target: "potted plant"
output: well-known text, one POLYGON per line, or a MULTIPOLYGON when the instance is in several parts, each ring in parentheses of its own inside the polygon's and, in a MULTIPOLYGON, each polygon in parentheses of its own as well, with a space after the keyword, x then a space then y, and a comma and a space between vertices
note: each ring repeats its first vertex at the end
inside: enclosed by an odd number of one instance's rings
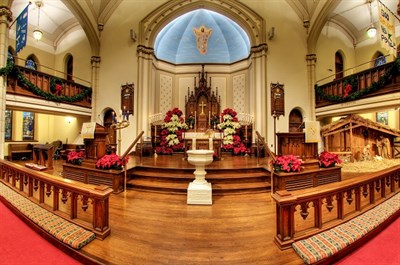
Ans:
POLYGON ((128 156, 123 159, 119 156, 116 154, 108 154, 110 155, 105 155, 99 159, 96 163, 96 168, 101 169, 110 169, 121 170, 123 166, 127 163, 129 158, 128 156))
POLYGON ((76 152, 78 151, 72 151, 68 153, 67 158, 67 163, 69 163, 77 165, 81 165, 84 157, 84 152, 82 151, 76 152))
POLYGON ((222 122, 217 125, 218 129, 223 131, 224 135, 222 146, 222 150, 226 151, 230 151, 236 155, 241 154, 246 152, 247 150, 242 142, 240 137, 237 133, 237 130, 241 127, 236 116, 237 112, 232 109, 228 108, 221 113, 221 118, 222 122))
POLYGON ((285 156, 280 156, 276 158, 277 159, 271 162, 275 172, 297 172, 301 170, 302 160, 293 155, 283 155, 285 156))
POLYGON ((319 163, 320 167, 332 167, 338 164, 342 163, 342 161, 337 154, 331 153, 327 151, 324 151, 320 153, 319 158, 319 163))

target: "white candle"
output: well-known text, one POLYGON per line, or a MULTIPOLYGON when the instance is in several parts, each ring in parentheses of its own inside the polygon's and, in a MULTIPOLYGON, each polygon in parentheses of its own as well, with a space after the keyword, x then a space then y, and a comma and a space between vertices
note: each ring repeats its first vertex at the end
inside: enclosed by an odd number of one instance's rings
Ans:
POLYGON ((209 150, 213 150, 213 139, 211 138, 209 138, 209 150))

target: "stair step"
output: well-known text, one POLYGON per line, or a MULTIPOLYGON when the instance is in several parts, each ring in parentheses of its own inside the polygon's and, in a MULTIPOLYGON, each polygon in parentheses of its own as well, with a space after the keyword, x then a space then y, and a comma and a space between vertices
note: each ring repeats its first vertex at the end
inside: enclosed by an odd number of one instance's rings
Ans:
MULTIPOLYGON (((191 181, 183 182, 177 182, 155 181, 152 179, 137 179, 133 180, 129 180, 127 183, 127 188, 130 189, 148 190, 181 193, 187 193, 188 186, 191 181)), ((242 192, 247 191, 253 190, 266 191, 270 191, 271 186, 269 183, 261 181, 256 182, 242 183, 213 183, 210 181, 214 193, 242 192)))

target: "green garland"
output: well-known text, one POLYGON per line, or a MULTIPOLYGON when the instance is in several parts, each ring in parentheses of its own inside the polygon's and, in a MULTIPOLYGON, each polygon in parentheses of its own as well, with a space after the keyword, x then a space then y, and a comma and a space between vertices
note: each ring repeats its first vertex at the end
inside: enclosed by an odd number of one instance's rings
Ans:
MULTIPOLYGON (((356 100, 364 96, 377 91, 382 88, 386 85, 390 83, 393 78, 399 74, 400 70, 400 57, 395 60, 393 64, 383 76, 381 76, 377 82, 373 82, 370 86, 365 88, 361 90, 355 91, 351 93, 346 97, 344 97, 341 95, 333 95, 325 93, 321 87, 315 84, 315 90, 316 94, 322 99, 332 102, 339 103, 356 100)), ((343 86, 344 88, 347 84, 351 85, 353 89, 358 87, 358 81, 355 75, 345 78, 343 82, 343 86)))
POLYGON ((86 97, 91 95, 92 91, 90 88, 86 88, 80 93, 73 96, 67 96, 61 95, 61 96, 53 94, 56 90, 56 84, 63 85, 63 80, 59 78, 55 77, 50 78, 50 92, 46 92, 41 89, 29 81, 21 71, 14 64, 12 60, 7 60, 7 66, 3 68, 0 68, 0 75, 3 76, 7 75, 15 77, 19 81, 20 85, 25 87, 33 93, 50 101, 61 102, 67 102, 71 103, 81 101, 86 97))

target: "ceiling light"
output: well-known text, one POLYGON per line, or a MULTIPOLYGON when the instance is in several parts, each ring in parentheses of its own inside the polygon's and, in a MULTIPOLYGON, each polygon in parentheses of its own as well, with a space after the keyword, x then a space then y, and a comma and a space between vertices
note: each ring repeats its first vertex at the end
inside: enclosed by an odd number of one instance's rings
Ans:
POLYGON ((373 23, 372 13, 372 9, 371 4, 372 0, 368 0, 367 3, 369 3, 370 22, 371 23, 369 28, 367 30, 367 34, 369 38, 374 38, 376 36, 377 32, 377 30, 373 23))
POLYGON ((38 28, 33 31, 33 36, 36 41, 42 40, 41 39, 43 35, 42 31, 39 29, 40 17, 40 9, 43 5, 43 2, 41 1, 36 1, 35 4, 37 6, 38 10, 38 14, 37 27, 38 28))
POLYGON ((369 38, 374 38, 376 36, 377 32, 377 30, 374 25, 371 25, 367 30, 367 34, 369 38))
POLYGON ((36 41, 42 40, 41 39, 43 35, 42 31, 38 30, 40 29, 35 29, 33 32, 33 36, 36 41))

